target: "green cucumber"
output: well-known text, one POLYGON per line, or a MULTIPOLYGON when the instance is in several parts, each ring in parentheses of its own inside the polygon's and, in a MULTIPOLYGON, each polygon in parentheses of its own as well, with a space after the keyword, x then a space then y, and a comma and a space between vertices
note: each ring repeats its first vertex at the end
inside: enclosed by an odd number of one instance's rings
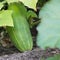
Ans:
POLYGON ((23 4, 17 3, 12 3, 10 4, 8 9, 13 11, 12 15, 14 26, 15 27, 11 27, 7 26, 7 32, 8 32, 11 39, 13 43, 16 47, 17 49, 23 52, 25 51, 32 50, 33 44, 32 37, 29 29, 29 25, 26 18, 26 13, 25 12, 26 12, 25 8, 20 6, 23 4), (23 15, 23 11, 24 11, 24 13, 23 15), (23 9, 25 10, 21 10, 23 9), (21 8, 22 9, 20 9, 20 8, 21 8))

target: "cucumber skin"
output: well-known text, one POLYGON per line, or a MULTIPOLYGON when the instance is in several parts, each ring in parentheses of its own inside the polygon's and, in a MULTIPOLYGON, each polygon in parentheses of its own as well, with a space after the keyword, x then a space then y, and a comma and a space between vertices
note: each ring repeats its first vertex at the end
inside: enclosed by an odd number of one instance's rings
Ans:
POLYGON ((22 52, 30 50, 32 50, 33 44, 32 37, 29 29, 29 25, 26 18, 21 15, 19 10, 19 6, 16 5, 19 3, 13 3, 13 4, 12 9, 10 5, 9 11, 10 10, 14 11, 13 12, 12 15, 14 26, 15 27, 8 27, 7 25, 7 32, 8 32, 11 39, 11 40, 16 47, 16 48, 22 52), (17 7, 18 8, 17 11, 14 9, 13 8, 14 8, 17 7))

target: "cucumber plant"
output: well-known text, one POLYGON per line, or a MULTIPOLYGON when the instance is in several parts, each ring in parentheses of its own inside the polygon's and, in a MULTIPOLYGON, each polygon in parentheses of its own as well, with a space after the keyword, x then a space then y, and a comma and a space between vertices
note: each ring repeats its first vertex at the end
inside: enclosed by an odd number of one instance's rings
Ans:
MULTIPOLYGON (((26 1, 28 2, 21 0, 23 1, 17 0, 9 0, 11 1, 7 0, 5 0, 1 2, 0 5, 0 10, 1 8, 0 13, 0 18, 1 22, 0 20, 0 26, 6 26, 7 31, 11 39, 11 40, 18 50, 22 52, 30 50, 32 50, 33 46, 33 42, 32 37, 30 31, 29 25, 28 22, 28 18, 26 17, 29 15, 30 16, 28 12, 26 7, 24 5, 28 6, 30 8, 34 8, 32 9, 36 10, 36 6, 37 0, 35 0, 34 4, 30 3, 34 1, 30 0, 32 1, 28 4, 25 4, 30 1, 26 1), (9 4, 6 6, 9 8, 5 9, 4 8, 4 3, 5 3, 9 4), (24 4, 23 5, 23 3, 24 3, 24 4), (33 5, 30 5, 31 4, 33 5), (4 17, 4 18, 3 19, 3 17, 4 17), (5 22, 5 20, 6 20, 6 21, 5 22), (27 14, 28 14, 28 15, 27 15, 27 14)), ((35 15, 33 14, 37 15, 32 11, 31 15, 35 15)))
POLYGON ((41 9, 39 13, 39 18, 41 18, 41 22, 38 26, 37 29, 38 33, 37 38, 37 45, 43 49, 45 49, 49 47, 52 48, 60 48, 60 13, 59 15, 60 9, 60 0, 49 0, 41 9))

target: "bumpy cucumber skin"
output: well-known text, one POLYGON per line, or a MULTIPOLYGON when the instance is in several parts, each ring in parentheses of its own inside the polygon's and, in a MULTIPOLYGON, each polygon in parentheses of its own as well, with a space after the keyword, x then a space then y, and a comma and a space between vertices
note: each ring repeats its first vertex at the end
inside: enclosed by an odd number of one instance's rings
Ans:
POLYGON ((22 52, 30 50, 32 50, 33 44, 32 38, 29 28, 29 26, 25 17, 24 18, 22 14, 21 16, 21 12, 20 14, 18 3, 13 3, 10 7, 9 5, 9 9, 13 11, 12 15, 14 26, 15 27, 7 27, 7 30, 12 41, 16 47, 16 48, 22 52), (15 8, 16 6, 16 10, 15 8), (11 6, 12 6, 12 7, 11 8, 11 6))

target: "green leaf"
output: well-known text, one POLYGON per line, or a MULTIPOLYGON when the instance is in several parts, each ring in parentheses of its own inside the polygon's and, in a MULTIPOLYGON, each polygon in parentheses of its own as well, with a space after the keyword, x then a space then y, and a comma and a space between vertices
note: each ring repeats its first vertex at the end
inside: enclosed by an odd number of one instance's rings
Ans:
POLYGON ((5 0, 9 3, 18 2, 20 0, 5 0))
POLYGON ((44 5, 44 8, 43 6, 39 13, 39 18, 41 18, 41 22, 38 26, 37 28, 38 32, 37 39, 37 45, 43 49, 48 48, 46 47, 55 48, 60 48, 60 12, 59 14, 60 10, 60 0, 55 0, 57 1, 54 0, 52 0, 48 2, 44 5))
POLYGON ((4 6, 2 5, 4 4, 0 3, 0 9, 4 6))
POLYGON ((46 60, 60 60, 60 54, 59 54, 57 55, 56 55, 52 57, 47 58, 46 60))
POLYGON ((21 1, 25 6, 29 6, 28 7, 33 9, 36 10, 36 4, 38 0, 5 0, 9 3, 21 1))
POLYGON ((0 2, 0 11, 3 6, 3 2, 0 2))
POLYGON ((36 4, 38 0, 19 0, 24 3, 24 5, 28 6, 28 7, 33 9, 36 10, 36 4))
POLYGON ((37 17, 37 15, 34 11, 30 10, 27 12, 27 18, 32 17, 37 17))
POLYGON ((3 10, 5 11, 0 11, 0 26, 13 26, 13 22, 12 15, 11 17, 12 11, 10 10, 3 10))

